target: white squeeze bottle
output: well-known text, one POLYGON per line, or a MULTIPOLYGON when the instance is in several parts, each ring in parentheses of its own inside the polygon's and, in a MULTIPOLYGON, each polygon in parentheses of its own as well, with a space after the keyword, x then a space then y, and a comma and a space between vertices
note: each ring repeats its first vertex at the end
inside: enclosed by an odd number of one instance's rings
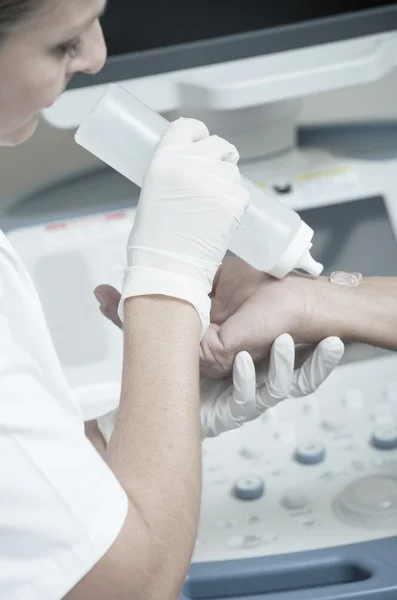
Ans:
MULTIPOLYGON (((140 187, 142 186, 143 178, 159 140, 169 125, 166 119, 147 106, 119 85, 111 85, 92 113, 83 121, 75 135, 76 142, 140 187)), ((251 202, 232 238, 229 249, 234 253, 256 269, 281 279, 291 271, 298 268, 316 276, 322 272, 323 267, 312 258, 310 252, 312 245, 313 230, 304 222, 296 212, 280 203, 244 177, 241 184, 251 192, 251 202)))

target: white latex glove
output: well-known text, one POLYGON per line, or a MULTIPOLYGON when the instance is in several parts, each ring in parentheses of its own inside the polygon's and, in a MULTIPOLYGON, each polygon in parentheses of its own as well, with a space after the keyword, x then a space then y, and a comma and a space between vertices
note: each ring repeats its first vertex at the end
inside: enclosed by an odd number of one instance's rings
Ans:
POLYGON ((236 165, 239 157, 236 148, 217 136, 210 136, 204 123, 191 119, 179 119, 172 123, 160 141, 145 177, 133 227, 127 246, 127 264, 118 316, 123 320, 123 305, 125 298, 138 295, 160 294, 178 298, 190 302, 196 309, 201 319, 203 336, 209 324, 210 300, 208 295, 211 291, 214 277, 226 253, 230 239, 249 203, 249 194, 240 184, 240 173, 236 165))
POLYGON ((291 335, 283 334, 276 339, 272 346, 269 362, 255 366, 249 353, 244 351, 236 355, 233 367, 233 379, 216 381, 202 377, 201 398, 201 412, 202 438, 216 436, 226 431, 239 427, 246 422, 253 420, 281 401, 289 397, 301 397, 314 393, 338 365, 344 354, 344 345, 338 337, 329 337, 320 342, 299 368, 295 369, 295 345, 291 335))
MULTIPOLYGON (((295 370, 295 345, 291 336, 285 333, 276 339, 272 346, 269 364, 262 364, 256 368, 249 353, 241 352, 236 355, 233 368, 233 378, 221 380, 213 380, 203 376, 200 379, 201 405, 200 410, 202 439, 216 436, 222 433, 239 427, 246 422, 253 420, 265 412, 269 408, 288 397, 300 397, 314 393, 338 365, 343 356, 344 346, 339 338, 330 337, 320 342, 313 352, 299 368, 295 370)), ((118 409, 98 419, 98 426, 106 442, 110 439, 115 423, 118 409)))

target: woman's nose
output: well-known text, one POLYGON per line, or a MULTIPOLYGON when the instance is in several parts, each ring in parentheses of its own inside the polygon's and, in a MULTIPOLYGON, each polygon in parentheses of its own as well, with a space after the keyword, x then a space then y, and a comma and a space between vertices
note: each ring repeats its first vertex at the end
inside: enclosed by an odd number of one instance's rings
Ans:
POLYGON ((75 66, 76 70, 95 75, 97 73, 103 68, 107 57, 107 50, 101 26, 100 26, 99 21, 94 27, 92 34, 86 44, 84 54, 81 58, 80 64, 75 66))

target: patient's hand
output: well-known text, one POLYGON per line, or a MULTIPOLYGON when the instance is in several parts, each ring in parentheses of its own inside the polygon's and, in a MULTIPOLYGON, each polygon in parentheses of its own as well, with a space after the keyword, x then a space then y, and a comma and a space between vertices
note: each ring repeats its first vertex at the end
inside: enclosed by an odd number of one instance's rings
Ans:
POLYGON ((306 341, 304 331, 310 320, 310 309, 313 299, 309 293, 308 278, 296 275, 290 275, 281 281, 275 279, 252 268, 239 258, 230 258, 225 260, 218 273, 214 282, 211 315, 211 326, 201 344, 201 359, 203 372, 212 377, 223 377, 230 372, 233 358, 238 351, 247 350, 255 361, 267 356, 274 340, 282 333, 289 333, 297 343, 306 341))

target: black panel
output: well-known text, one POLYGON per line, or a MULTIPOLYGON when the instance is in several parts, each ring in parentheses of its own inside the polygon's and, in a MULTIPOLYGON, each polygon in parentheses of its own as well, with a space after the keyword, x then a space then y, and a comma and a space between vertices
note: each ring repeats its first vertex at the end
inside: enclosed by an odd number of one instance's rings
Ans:
POLYGON ((314 231, 312 255, 318 261, 324 265, 324 274, 329 275, 333 270, 353 271, 360 272, 366 276, 397 276, 397 248, 396 241, 383 197, 365 199, 300 211, 301 217, 314 231))
POLYGON ((110 0, 103 21, 103 27, 109 50, 111 56, 181 44, 289 25, 366 10, 396 4, 391 1, 378 2, 350 0, 330 1, 307 0, 303 2, 294 0, 285 0, 281 2, 250 0, 245 0, 244 3, 227 0, 200 0, 200 2, 191 2, 184 0, 176 0, 152 2, 131 2, 131 0, 110 0))
POLYGON ((319 2, 315 0, 303 2, 288 0, 281 2, 261 2, 257 0, 247 0, 243 3, 205 0, 198 3, 179 0, 139 3, 128 0, 109 0, 108 8, 102 21, 106 40, 109 48, 109 60, 101 73, 94 77, 81 74, 73 78, 70 87, 78 87, 109 82, 205 65, 363 36, 397 29, 397 1, 372 2, 347 0, 319 2))

